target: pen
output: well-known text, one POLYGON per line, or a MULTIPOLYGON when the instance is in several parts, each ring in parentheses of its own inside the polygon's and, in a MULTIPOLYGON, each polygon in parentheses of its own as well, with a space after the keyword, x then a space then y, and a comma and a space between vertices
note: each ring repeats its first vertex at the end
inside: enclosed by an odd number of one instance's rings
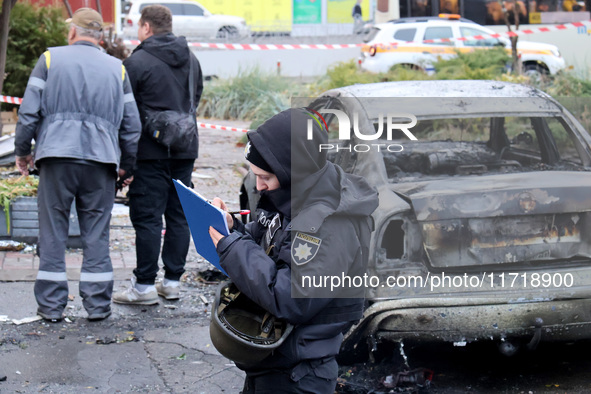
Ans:
POLYGON ((232 215, 236 214, 245 215, 250 214, 251 211, 249 210, 242 210, 238 211, 233 211, 227 212, 232 215))

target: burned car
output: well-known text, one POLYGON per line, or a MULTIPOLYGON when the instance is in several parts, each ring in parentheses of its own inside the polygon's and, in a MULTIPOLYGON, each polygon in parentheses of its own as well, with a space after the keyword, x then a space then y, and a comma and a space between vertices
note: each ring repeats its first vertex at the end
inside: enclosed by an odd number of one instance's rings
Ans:
MULTIPOLYGON (((534 349, 539 341, 570 341, 591 337, 591 148, 591 138, 576 118, 554 99, 533 87, 497 81, 406 81, 350 86, 329 91, 305 105, 322 115, 331 137, 329 157, 346 171, 362 176, 379 191, 379 206, 373 214, 375 229, 372 235, 366 285, 367 308, 363 318, 345 337, 343 353, 365 353, 382 343, 407 339, 445 341, 461 345, 480 340, 492 340, 526 345, 534 349)), ((241 195, 243 207, 255 200, 253 179, 247 177, 241 195)))

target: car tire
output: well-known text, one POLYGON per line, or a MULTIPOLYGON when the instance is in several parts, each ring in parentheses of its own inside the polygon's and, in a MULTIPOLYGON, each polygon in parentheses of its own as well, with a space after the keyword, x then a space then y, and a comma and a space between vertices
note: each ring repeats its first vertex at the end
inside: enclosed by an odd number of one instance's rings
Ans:
POLYGON ((523 66, 523 74, 535 80, 540 80, 547 77, 549 73, 548 69, 543 66, 539 64, 527 64, 523 66))
POLYGON ((220 28, 217 33, 216 38, 223 39, 231 38, 235 38, 239 36, 237 27, 232 26, 225 26, 221 28, 220 28))

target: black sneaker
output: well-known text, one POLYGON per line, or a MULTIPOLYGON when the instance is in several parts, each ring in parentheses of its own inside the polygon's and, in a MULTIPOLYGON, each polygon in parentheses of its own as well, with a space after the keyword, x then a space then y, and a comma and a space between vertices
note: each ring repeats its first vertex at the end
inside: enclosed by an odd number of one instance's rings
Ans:
POLYGON ((60 322, 64 317, 62 314, 58 315, 48 314, 38 311, 37 310, 37 315, 41 316, 45 321, 55 323, 60 322))
POLYGON ((88 315, 88 320, 91 321, 98 321, 103 320, 107 318, 111 315, 111 310, 109 309, 108 311, 99 313, 92 313, 88 315))

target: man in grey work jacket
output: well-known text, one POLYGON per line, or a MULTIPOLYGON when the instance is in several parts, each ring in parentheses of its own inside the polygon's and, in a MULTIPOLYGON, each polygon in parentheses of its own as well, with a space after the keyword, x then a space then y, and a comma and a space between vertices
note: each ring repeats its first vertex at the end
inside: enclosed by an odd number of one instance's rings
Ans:
MULTIPOLYGON (((307 122, 315 114, 300 108, 284 111, 268 120, 255 131, 249 132, 246 157, 256 178, 256 185, 261 194, 256 220, 245 226, 237 220, 229 220, 232 231, 226 238, 210 227, 210 234, 220 257, 220 263, 238 289, 267 312, 294 325, 293 330, 281 345, 263 360, 237 364, 247 375, 242 393, 333 393, 336 385, 337 365, 335 358, 339 351, 344 332, 363 315, 364 289, 344 288, 340 290, 304 288, 300 279, 305 276, 324 277, 328 275, 364 276, 367 268, 369 239, 373 226, 370 215, 378 205, 377 192, 360 177, 346 173, 338 166, 326 160, 326 150, 319 150, 320 145, 328 142, 328 132, 313 120, 311 134, 306 134, 307 122)), ((225 204, 216 198, 213 203, 225 210, 225 204)), ((239 355, 243 360, 249 356, 239 355)))
POLYGON ((49 321, 61 321, 68 299, 68 289, 65 261, 65 252, 68 230, 70 207, 75 199, 84 253, 79 288, 89 320, 100 320, 109 316, 113 282, 112 264, 109 255, 109 225, 114 199, 117 176, 122 177, 134 167, 141 126, 138 112, 127 74, 121 61, 102 52, 98 45, 102 32, 102 16, 92 9, 81 8, 72 16, 68 37, 69 46, 51 48, 40 57, 30 77, 19 113, 15 142, 17 167, 22 174, 27 175, 33 166, 39 167, 40 176, 38 192, 40 265, 34 288, 40 316, 49 321), (35 142, 34 157, 31 150, 33 138, 35 142))

